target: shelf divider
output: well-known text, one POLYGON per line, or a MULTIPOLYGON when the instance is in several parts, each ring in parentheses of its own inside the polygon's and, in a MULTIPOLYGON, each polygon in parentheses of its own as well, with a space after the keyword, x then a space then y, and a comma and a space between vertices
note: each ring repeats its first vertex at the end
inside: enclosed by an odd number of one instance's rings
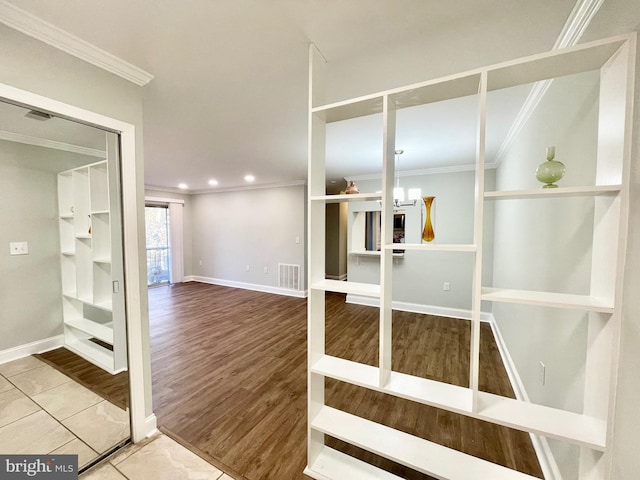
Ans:
POLYGON ((333 292, 359 295, 371 297, 380 297, 380 286, 375 284, 371 284, 354 282, 325 279, 315 283, 310 287, 313 289, 333 292))
POLYGON ((560 308, 574 309, 604 313, 613 313, 614 309, 612 303, 598 298, 587 295, 582 295, 521 290, 497 288, 486 287, 482 287, 482 293, 481 300, 488 301, 533 305, 560 308))

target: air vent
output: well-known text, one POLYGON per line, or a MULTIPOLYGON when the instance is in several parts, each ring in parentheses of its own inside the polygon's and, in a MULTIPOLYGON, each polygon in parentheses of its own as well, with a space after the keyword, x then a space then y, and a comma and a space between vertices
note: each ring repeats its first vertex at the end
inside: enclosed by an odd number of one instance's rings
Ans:
POLYGON ((295 290, 300 290, 300 266, 296 264, 287 264, 279 263, 278 278, 278 287, 295 290))

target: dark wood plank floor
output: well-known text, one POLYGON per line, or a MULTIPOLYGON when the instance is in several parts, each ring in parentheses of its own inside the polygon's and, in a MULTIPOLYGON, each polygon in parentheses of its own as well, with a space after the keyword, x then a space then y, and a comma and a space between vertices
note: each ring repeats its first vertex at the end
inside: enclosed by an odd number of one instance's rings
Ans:
POLYGON ((128 372, 122 372, 116 375, 112 375, 68 350, 64 348, 59 348, 51 351, 36 355, 39 359, 61 371, 74 380, 112 403, 123 409, 128 408, 129 402, 128 372))
MULTIPOLYGON (((240 479, 257 480, 296 480, 305 478, 302 473, 306 462, 306 300, 196 283, 149 290, 154 407, 162 429, 205 458, 240 479)), ((542 478, 528 434, 327 379, 327 403, 355 414, 542 478)), ((394 314, 394 369, 458 385, 468 385, 470 322, 399 312, 394 314)), ((343 295, 327 294, 327 353, 374 365, 377 361, 378 312, 376 308, 345 304, 343 295)), ((483 326, 481 340, 482 390, 513 396, 489 327, 483 326)), ((381 465, 408 479, 430 478, 330 439, 331 444, 372 463, 381 465)))

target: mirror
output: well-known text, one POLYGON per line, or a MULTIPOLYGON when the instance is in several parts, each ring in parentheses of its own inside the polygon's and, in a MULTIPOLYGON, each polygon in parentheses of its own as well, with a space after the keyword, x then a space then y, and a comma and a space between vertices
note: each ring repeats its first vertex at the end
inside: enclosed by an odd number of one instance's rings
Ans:
POLYGON ((125 322, 119 167, 119 136, 113 133, 7 103, 0 103, 0 209, 2 253, 0 257, 0 303, 2 307, 0 346, 0 451, 4 454, 78 454, 81 469, 127 442, 130 436, 129 403, 125 322))

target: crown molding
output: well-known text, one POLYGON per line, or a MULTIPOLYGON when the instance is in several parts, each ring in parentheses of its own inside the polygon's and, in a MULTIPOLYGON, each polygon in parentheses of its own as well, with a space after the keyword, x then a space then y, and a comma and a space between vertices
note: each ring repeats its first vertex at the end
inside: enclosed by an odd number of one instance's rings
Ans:
POLYGON ((101 150, 51 140, 5 131, 0 131, 0 140, 2 140, 31 145, 41 147, 54 149, 90 156, 97 157, 102 159, 106 159, 106 152, 101 150))
MULTIPOLYGON (((425 169, 406 170, 395 174, 401 177, 409 177, 425 175, 442 174, 457 173, 462 172, 475 171, 476 167, 475 164, 469 164, 465 165, 460 165, 441 167, 437 167, 425 169)), ((375 174, 359 175, 344 177, 347 182, 354 181, 358 181, 377 180, 381 178, 380 172, 375 174)), ((496 168, 494 164, 485 164, 485 169, 491 169, 496 168)))
POLYGON ((156 191, 171 193, 177 193, 185 195, 212 194, 229 192, 253 190, 277 188, 306 185, 306 181, 302 180, 297 180, 295 181, 278 183, 264 184, 245 186, 239 186, 223 188, 217 187, 212 187, 205 189, 192 190, 186 189, 185 190, 173 187, 153 186, 155 185, 145 184, 145 189, 156 191))
POLYGON ((24 10, 19 8, 5 0, 0 0, 0 22, 23 33, 87 62, 121 77, 140 86, 144 86, 153 79, 153 75, 101 49, 78 37, 59 28, 24 10))
MULTIPOLYGON (((576 45, 595 15, 605 0, 578 0, 575 5, 552 49, 555 50, 576 45)), ((496 155, 494 163, 497 168, 504 159, 508 151, 524 126, 533 113, 548 90, 552 83, 553 79, 549 79, 534 83, 532 88, 516 118, 499 149, 496 155)))

